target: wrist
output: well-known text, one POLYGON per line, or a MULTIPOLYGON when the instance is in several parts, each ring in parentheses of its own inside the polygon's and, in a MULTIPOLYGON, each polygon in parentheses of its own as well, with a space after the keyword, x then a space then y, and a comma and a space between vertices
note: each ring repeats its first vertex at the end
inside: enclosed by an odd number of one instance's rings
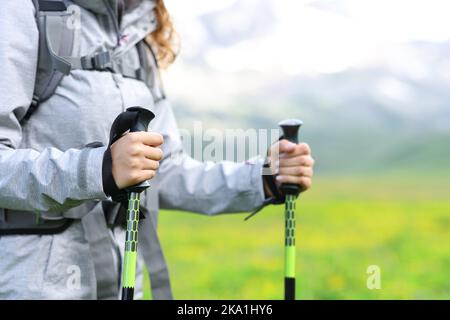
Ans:
POLYGON ((105 194, 111 197, 114 201, 121 202, 125 196, 126 199, 126 191, 119 189, 114 179, 112 172, 112 159, 111 150, 109 146, 104 153, 102 167, 102 177, 103 187, 105 194))
POLYGON ((271 168, 270 159, 271 158, 267 157, 264 163, 263 167, 268 170, 270 170, 270 172, 265 172, 267 173, 262 175, 264 190, 264 194, 265 192, 266 199, 272 199, 272 202, 276 204, 284 202, 284 196, 279 189, 275 181, 275 176, 272 172, 270 168, 271 168))

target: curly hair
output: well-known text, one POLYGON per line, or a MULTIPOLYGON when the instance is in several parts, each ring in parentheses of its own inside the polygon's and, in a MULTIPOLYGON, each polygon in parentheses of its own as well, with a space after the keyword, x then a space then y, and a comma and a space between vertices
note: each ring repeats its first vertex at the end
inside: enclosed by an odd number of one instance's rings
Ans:
POLYGON ((155 14, 156 16, 157 26, 155 30, 146 37, 146 41, 156 52, 158 63, 161 68, 166 68, 175 61, 178 53, 178 36, 175 30, 170 16, 167 10, 163 0, 156 0, 155 14))

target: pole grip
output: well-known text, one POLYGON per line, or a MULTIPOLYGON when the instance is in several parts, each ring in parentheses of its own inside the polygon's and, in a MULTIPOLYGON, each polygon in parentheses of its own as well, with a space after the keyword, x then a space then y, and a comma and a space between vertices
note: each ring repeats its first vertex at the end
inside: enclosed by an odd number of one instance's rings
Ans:
POLYGON ((130 130, 130 132, 132 132, 147 131, 149 123, 154 119, 155 115, 150 110, 140 107, 130 107, 128 108, 127 108, 126 112, 135 112, 135 116, 132 124, 130 130))
MULTIPOLYGON (((279 125, 283 133, 281 138, 297 144, 299 140, 298 137, 299 130, 303 123, 301 120, 295 119, 288 119, 280 122, 279 125)), ((297 195, 301 192, 299 185, 286 183, 281 185, 281 191, 285 194, 292 194, 297 195)))

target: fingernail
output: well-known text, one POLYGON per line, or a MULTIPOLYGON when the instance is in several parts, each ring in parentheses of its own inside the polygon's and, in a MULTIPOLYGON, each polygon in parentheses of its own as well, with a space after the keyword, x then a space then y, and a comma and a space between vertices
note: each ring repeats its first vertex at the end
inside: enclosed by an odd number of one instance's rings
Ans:
POLYGON ((278 181, 282 180, 282 177, 284 176, 278 176, 280 175, 276 176, 276 180, 278 181))

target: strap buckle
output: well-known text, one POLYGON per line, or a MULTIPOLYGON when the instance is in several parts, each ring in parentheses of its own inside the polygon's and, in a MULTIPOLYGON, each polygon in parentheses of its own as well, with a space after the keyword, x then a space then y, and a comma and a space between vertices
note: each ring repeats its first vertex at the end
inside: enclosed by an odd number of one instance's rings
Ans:
POLYGON ((38 105, 40 101, 40 97, 36 95, 33 95, 30 106, 30 108, 37 108, 38 105))
POLYGON ((85 56, 81 58, 81 64, 83 69, 88 70, 108 71, 112 69, 111 56, 109 51, 104 51, 91 56, 85 56))

